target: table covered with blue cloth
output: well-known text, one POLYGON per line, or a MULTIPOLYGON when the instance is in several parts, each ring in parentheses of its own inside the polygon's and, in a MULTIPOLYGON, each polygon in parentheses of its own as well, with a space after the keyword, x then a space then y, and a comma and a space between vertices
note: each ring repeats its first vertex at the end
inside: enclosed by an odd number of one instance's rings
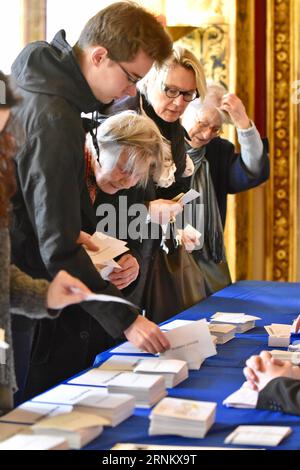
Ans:
MULTIPOLYGON (((261 321, 257 319, 255 328, 242 334, 237 334, 236 338, 223 345, 217 345, 218 354, 205 360, 199 371, 189 371, 189 378, 174 388, 168 390, 168 396, 197 400, 212 401, 217 402, 216 421, 204 439, 193 439, 170 435, 166 436, 148 436, 150 410, 136 408, 134 415, 115 428, 105 428, 103 434, 97 439, 90 443, 85 449, 110 449, 116 442, 129 442, 143 444, 152 444, 182 446, 198 446, 231 447, 224 444, 224 439, 239 425, 273 425, 292 426, 293 432, 275 449, 300 449, 300 417, 285 414, 278 412, 248 409, 227 408, 221 404, 227 396, 238 389, 244 381, 242 370, 248 357, 253 354, 257 354, 264 349, 275 349, 267 347, 267 334, 263 326, 272 323, 282 323, 291 324, 300 312, 300 283, 284 283, 257 281, 240 281, 216 293, 212 296, 173 318, 195 320, 202 318, 209 319, 216 311, 244 313, 261 317, 261 321)), ((95 365, 98 365, 110 356, 110 352, 105 352, 97 356, 95 365)))

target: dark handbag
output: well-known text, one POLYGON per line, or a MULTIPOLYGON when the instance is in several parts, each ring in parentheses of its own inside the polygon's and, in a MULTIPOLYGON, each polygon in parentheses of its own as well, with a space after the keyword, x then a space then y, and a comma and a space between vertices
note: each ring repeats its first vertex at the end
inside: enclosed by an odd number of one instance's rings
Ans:
POLYGON ((146 311, 146 317, 156 323, 160 323, 168 319, 178 313, 192 306, 202 300, 206 297, 203 276, 199 267, 195 261, 192 255, 188 253, 184 247, 177 242, 176 235, 176 226, 174 222, 170 222, 170 237, 163 240, 162 244, 167 250, 161 248, 157 250, 150 265, 145 285, 144 298, 143 304, 146 311))

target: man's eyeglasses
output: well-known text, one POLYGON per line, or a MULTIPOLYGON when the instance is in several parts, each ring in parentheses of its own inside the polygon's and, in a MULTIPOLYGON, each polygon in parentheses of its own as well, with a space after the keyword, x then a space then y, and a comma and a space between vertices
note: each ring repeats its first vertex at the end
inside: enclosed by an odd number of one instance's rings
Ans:
POLYGON ((176 88, 173 88, 168 86, 164 84, 162 84, 162 89, 168 98, 172 98, 174 99, 180 96, 181 95, 183 96, 183 100, 187 102, 190 102, 194 100, 199 96, 197 90, 186 91, 182 91, 176 88))
POLYGON ((223 131, 222 127, 220 127, 212 126, 205 122, 199 121, 198 120, 197 125, 199 130, 201 131, 205 131, 209 130, 210 131, 212 135, 217 136, 221 135, 223 131))
POLYGON ((130 85, 136 85, 141 78, 140 77, 138 78, 133 77, 119 62, 115 61, 119 66, 126 76, 128 81, 132 84, 130 85))

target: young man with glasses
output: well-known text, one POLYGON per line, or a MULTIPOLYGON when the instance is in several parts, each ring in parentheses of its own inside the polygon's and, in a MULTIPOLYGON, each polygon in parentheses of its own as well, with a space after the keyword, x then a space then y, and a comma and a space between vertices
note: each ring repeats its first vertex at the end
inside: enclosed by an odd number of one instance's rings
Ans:
MULTIPOLYGON (((51 43, 37 42, 26 46, 12 66, 12 76, 18 93, 22 99, 15 113, 15 117, 24 126, 27 141, 15 158, 19 190, 14 199, 14 207, 12 235, 14 263, 33 276, 51 279, 61 268, 78 277, 93 291, 116 296, 122 296, 121 292, 111 284, 104 282, 86 252, 77 242, 81 230, 91 233, 95 231, 96 223, 95 216, 89 201, 84 179, 84 152, 85 134, 82 124, 81 113, 92 113, 102 111, 105 105, 122 96, 136 94, 136 82, 146 74, 154 63, 162 64, 170 55, 172 48, 171 39, 154 16, 131 1, 115 3, 102 10, 87 22, 74 48, 67 43, 64 30, 58 33, 51 43)), ((113 338, 119 337, 123 333, 136 346, 153 353, 166 350, 169 344, 162 332, 153 324, 140 315, 137 310, 122 304, 90 302, 65 310, 58 320, 38 322, 35 328, 35 336, 27 387, 26 397, 30 397, 92 365, 95 355, 110 346, 113 338)), ((24 321, 23 328, 34 329, 24 321)))
POLYGON ((253 122, 249 119, 242 101, 235 95, 227 92, 221 85, 210 85, 207 89, 207 95, 203 101, 196 100, 189 104, 182 118, 182 122, 189 136, 186 140, 186 147, 187 153, 193 161, 195 168, 194 174, 185 180, 187 189, 193 188, 200 193, 201 197, 192 202, 193 225, 197 217, 196 204, 203 203, 204 211, 204 233, 200 240, 200 244, 194 248, 193 255, 204 275, 207 294, 211 294, 231 283, 231 279, 226 259, 223 235, 223 230, 225 225, 227 201, 227 194, 234 194, 257 186, 269 178, 269 161, 267 151, 267 143, 264 144, 253 122), (233 145, 227 140, 219 138, 225 123, 233 123, 237 129, 241 152, 236 154, 233 145))

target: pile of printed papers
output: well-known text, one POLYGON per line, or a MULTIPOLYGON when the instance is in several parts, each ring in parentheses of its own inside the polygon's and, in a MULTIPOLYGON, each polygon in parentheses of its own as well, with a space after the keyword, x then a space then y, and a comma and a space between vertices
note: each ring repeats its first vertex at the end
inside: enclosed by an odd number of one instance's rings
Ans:
POLYGON ((276 324, 272 323, 271 325, 268 325, 264 327, 269 335, 268 340, 268 346, 277 347, 288 347, 290 342, 291 329, 291 325, 280 324, 276 324))
POLYGON ((213 324, 209 324, 209 328, 210 332, 212 335, 217 337, 217 344, 224 344, 229 341, 235 337, 236 328, 234 325, 226 324, 222 324, 215 323, 213 324))
POLYGON ((186 361, 177 360, 173 359, 164 359, 150 358, 141 360, 137 366, 135 367, 134 372, 145 374, 153 374, 162 375, 164 378, 166 387, 169 388, 174 387, 180 383, 188 377, 188 369, 186 361))
POLYGON ((255 321, 260 319, 259 317, 243 314, 245 313, 236 313, 216 312, 211 318, 211 323, 222 323, 231 324, 236 326, 236 333, 242 333, 251 329, 255 327, 255 321))
POLYGON ((107 383, 108 392, 113 393, 123 393, 133 395, 136 399, 136 406, 147 408, 151 407, 167 395, 164 377, 161 375, 157 375, 141 374, 129 372, 123 372, 115 377, 107 383))
POLYGON ((166 397, 152 410, 150 417, 150 422, 149 435, 177 435, 185 437, 198 438, 203 438, 211 427, 215 421, 216 403, 212 402, 206 402, 166 397))

